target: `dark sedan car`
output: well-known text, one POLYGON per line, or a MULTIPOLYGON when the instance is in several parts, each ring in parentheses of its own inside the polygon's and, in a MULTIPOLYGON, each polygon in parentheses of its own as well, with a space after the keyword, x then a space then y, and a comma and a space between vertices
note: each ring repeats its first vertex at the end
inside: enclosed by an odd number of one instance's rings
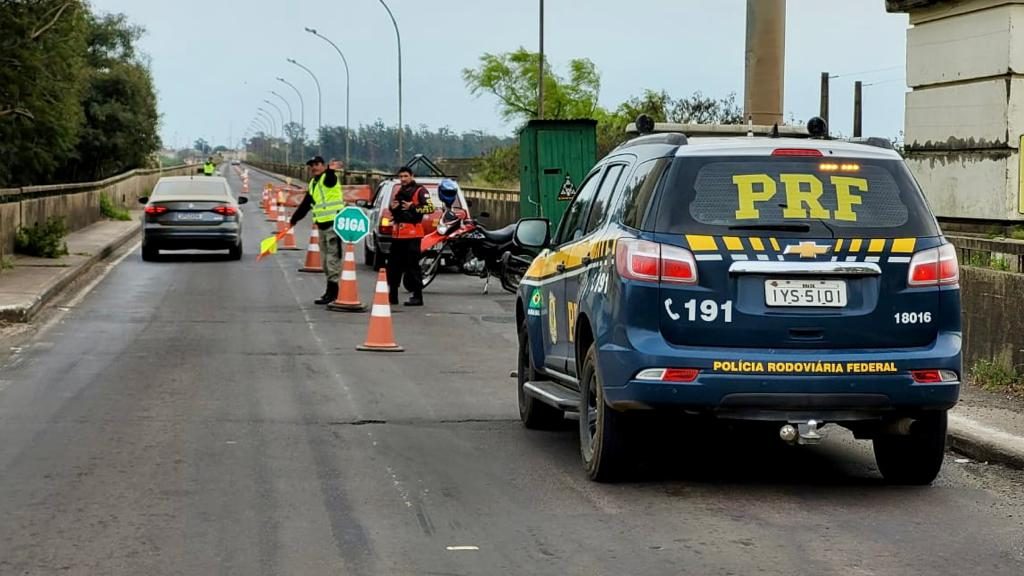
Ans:
POLYGON ((151 196, 140 198, 140 203, 146 204, 142 254, 143 260, 150 261, 157 259, 160 250, 228 250, 231 258, 237 260, 242 257, 242 214, 238 206, 249 201, 245 196, 235 199, 225 178, 219 177, 196 178, 189 176, 163 178, 159 180, 151 196))

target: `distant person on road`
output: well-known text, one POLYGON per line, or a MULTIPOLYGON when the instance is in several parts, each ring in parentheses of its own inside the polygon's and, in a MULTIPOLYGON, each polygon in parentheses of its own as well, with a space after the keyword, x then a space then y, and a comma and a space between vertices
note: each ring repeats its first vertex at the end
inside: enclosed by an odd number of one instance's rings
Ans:
POLYGON ((213 176, 216 169, 216 164, 211 156, 204 165, 203 171, 204 175, 209 176, 213 176))
POLYGON ((414 180, 413 173, 410 167, 402 167, 398 173, 401 186, 393 196, 389 207, 392 214, 393 226, 393 238, 387 264, 390 304, 398 304, 398 291, 404 276, 406 289, 413 294, 405 306, 423 306, 421 269, 419 263, 421 256, 420 243, 425 234, 422 222, 424 216, 434 212, 428 191, 414 180))
POLYGON ((345 207, 341 178, 335 169, 327 167, 322 156, 315 156, 307 162, 311 175, 307 193, 290 219, 293 227, 299 222, 312 210, 314 221, 319 233, 319 246, 323 256, 327 285, 325 293, 314 302, 318 305, 326 305, 335 301, 338 297, 343 255, 342 243, 333 226, 336 215, 345 207))

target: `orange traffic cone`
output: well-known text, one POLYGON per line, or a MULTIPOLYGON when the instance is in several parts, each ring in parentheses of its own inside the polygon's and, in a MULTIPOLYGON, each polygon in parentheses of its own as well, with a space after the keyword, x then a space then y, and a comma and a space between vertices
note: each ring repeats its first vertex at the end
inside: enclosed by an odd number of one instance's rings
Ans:
POLYGON ((321 258, 321 254, 319 246, 319 234, 316 226, 314 225, 311 230, 305 263, 304 267, 299 269, 300 272, 315 273, 323 273, 323 268, 321 258))
POLYGON ((277 233, 280 234, 284 233, 287 230, 288 224, 286 216, 286 210, 285 206, 276 203, 276 211, 277 233))
MULTIPOLYGON (((279 250, 297 251, 301 249, 297 245, 293 227, 286 221, 285 223, 286 229, 286 233, 283 239, 283 243, 279 248, 279 250)), ((286 212, 284 209, 282 212, 286 212)))
POLYGON ((404 348, 398 345, 394 339, 389 300, 389 293, 385 270, 381 270, 378 277, 375 295, 370 321, 367 340, 364 344, 357 347, 359 351, 394 352, 403 352, 404 348))
POLYGON ((277 216, 278 208, 276 202, 272 196, 269 204, 270 208, 266 218, 268 222, 274 222, 278 220, 277 216))
MULTIPOLYGON (((339 288, 339 294, 337 300, 326 307, 331 311, 362 312, 367 308, 359 301, 354 244, 345 243, 345 252, 339 288)), ((376 312, 376 302, 374 308, 376 312)), ((390 321, 388 331, 390 329, 390 321)))

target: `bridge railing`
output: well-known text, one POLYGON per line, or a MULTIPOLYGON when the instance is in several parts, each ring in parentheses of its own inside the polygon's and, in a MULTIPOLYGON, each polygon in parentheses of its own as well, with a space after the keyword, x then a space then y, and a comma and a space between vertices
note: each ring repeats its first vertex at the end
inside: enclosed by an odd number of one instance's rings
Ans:
POLYGON ((137 169, 100 181, 92 182, 0 189, 0 255, 13 252, 14 240, 18 228, 44 222, 53 216, 62 217, 71 231, 77 230, 103 219, 100 209, 100 196, 107 196, 114 206, 131 209, 138 205, 138 198, 148 195, 161 177, 192 174, 199 165, 183 165, 169 168, 151 169, 137 169))

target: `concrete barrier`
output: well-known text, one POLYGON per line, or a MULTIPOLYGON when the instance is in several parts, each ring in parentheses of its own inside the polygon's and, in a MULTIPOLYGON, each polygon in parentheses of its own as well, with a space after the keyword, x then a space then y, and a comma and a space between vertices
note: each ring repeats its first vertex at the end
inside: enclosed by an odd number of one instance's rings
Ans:
POLYGON ((1024 274, 1019 274, 969 266, 961 266, 961 282, 963 305, 963 339, 964 365, 967 370, 978 360, 990 360, 998 362, 1009 368, 1024 366, 1024 286, 1024 274))
POLYGON ((462 187, 463 193, 472 203, 471 213, 476 216, 484 212, 489 213, 490 217, 486 219, 481 219, 482 223, 489 228, 499 228, 517 222, 520 216, 519 190, 492 189, 488 188, 468 187, 462 187))
POLYGON ((164 169, 135 170, 97 182, 28 187, 9 189, 0 189, 0 254, 10 254, 13 250, 17 228, 43 222, 54 216, 63 217, 71 231, 77 230, 101 220, 100 197, 106 194, 114 205, 123 208, 134 209, 140 197, 148 195, 161 177, 191 174, 196 170, 197 164, 164 169))

